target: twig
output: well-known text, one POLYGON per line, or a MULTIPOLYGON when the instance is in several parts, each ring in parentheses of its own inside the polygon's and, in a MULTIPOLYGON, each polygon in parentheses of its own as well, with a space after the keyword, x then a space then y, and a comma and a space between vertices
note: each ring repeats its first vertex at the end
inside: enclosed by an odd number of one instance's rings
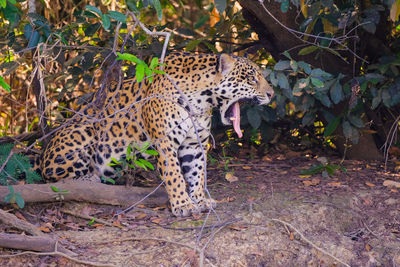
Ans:
POLYGON ((49 252, 38 252, 30 251, 27 251, 19 253, 4 255, 0 255, 0 258, 7 258, 20 256, 24 255, 28 255, 47 256, 60 256, 68 259, 75 262, 92 266, 101 267, 114 267, 117 265, 99 263, 97 262, 86 261, 75 258, 68 255, 64 253, 59 251, 49 252))
MULTIPOLYGON (((135 22, 139 23, 138 24, 143 30, 147 34, 151 36, 164 36, 165 38, 163 47, 160 59, 160 63, 163 64, 164 62, 165 57, 170 37, 171 34, 168 32, 153 32, 148 29, 135 15, 133 12, 128 11, 128 13, 127 14, 133 18, 135 22)), ((163 65, 161 65, 159 70, 163 70, 163 65)))
POLYGON ((111 223, 105 220, 82 214, 78 214, 70 210, 65 209, 61 209, 61 212, 80 218, 85 219, 92 221, 93 221, 112 227, 116 227, 111 223))
POLYGON ((220 227, 226 226, 237 222, 242 220, 242 218, 235 218, 235 219, 221 223, 212 225, 201 226, 195 227, 190 227, 178 228, 170 227, 155 223, 154 224, 162 228, 170 230, 186 231, 201 230, 202 228, 204 229, 208 229, 220 227))
POLYGON ((390 129, 387 137, 385 142, 381 148, 382 149, 384 150, 385 162, 385 168, 384 166, 385 172, 387 168, 387 164, 389 156, 389 151, 393 143, 393 141, 396 136, 398 130, 399 120, 400 122, 400 117, 399 115, 393 123, 390 129))
POLYGON ((328 255, 329 256, 342 264, 347 267, 351 267, 351 266, 335 256, 329 252, 319 247, 306 237, 302 234, 303 233, 291 224, 282 220, 273 218, 274 219, 270 219, 270 221, 274 221, 283 224, 283 225, 291 228, 300 235, 301 238, 317 250, 324 254, 328 255))

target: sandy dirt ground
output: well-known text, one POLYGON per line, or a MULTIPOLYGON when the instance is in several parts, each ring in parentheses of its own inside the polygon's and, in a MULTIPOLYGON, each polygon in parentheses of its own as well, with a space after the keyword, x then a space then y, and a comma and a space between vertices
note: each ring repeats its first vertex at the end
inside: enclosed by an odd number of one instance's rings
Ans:
MULTIPOLYGON (((215 211, 187 218, 174 218, 166 206, 156 207, 142 206, 124 215, 114 216, 122 208, 81 203, 66 204, 58 203, 28 205, 24 210, 11 210, 37 226, 68 249, 76 253, 73 259, 51 255, 25 255, 0 258, 0 266, 90 266, 75 260, 86 261, 98 266, 400 266, 400 188, 387 186, 389 181, 400 182, 400 176, 393 165, 385 172, 381 162, 344 161, 343 165, 348 171, 339 171, 326 179, 320 174, 309 176, 299 174, 300 170, 319 162, 300 153, 286 153, 285 156, 274 155, 252 160, 233 160, 226 164, 209 164, 208 179, 209 192, 218 203, 215 211), (74 209, 77 213, 86 214, 109 221, 114 226, 107 226, 64 213, 63 209, 74 209)), ((0 249, 0 256, 19 253, 15 250, 0 249)), ((9 233, 24 233, 1 225, 0 230, 9 233)), ((339 159, 329 157, 329 162, 338 163, 339 159)))

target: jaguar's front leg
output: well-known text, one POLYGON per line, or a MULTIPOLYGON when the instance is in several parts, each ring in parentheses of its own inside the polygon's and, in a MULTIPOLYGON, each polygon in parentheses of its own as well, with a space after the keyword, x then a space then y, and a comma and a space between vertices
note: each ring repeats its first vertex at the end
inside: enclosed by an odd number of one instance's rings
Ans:
POLYGON ((176 150, 170 149, 174 146, 168 142, 164 142, 164 143, 160 145, 161 147, 158 160, 158 165, 161 177, 164 180, 168 195, 170 200, 172 212, 175 216, 182 217, 189 216, 192 214, 197 214, 201 212, 201 208, 190 198, 186 190, 186 184, 183 176, 181 170, 176 150))
POLYGON ((207 196, 205 190, 205 180, 206 164, 205 166, 207 152, 206 149, 202 150, 200 146, 196 141, 197 140, 187 139, 184 144, 180 146, 179 153, 179 158, 182 172, 189 186, 189 196, 199 207, 201 211, 208 210, 215 207, 215 201, 207 196))

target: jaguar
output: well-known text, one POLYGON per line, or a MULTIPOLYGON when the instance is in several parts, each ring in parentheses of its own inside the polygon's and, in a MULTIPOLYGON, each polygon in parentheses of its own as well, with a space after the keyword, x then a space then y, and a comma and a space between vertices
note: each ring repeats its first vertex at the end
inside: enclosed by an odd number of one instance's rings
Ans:
POLYGON ((62 127, 55 132, 42 154, 39 169, 46 181, 57 181, 63 179, 85 179, 81 177, 115 178, 115 167, 110 164, 114 159, 120 159, 126 156, 127 146, 134 144, 139 145, 150 142, 157 151, 157 167, 166 187, 173 215, 181 217, 199 213, 215 206, 215 201, 208 197, 205 190, 206 150, 210 135, 212 109, 218 110, 223 124, 232 126, 238 137, 242 137, 242 131, 240 127, 240 103, 247 102, 262 105, 268 104, 273 96, 273 90, 263 76, 260 67, 247 58, 226 54, 197 54, 182 52, 173 52, 165 57, 164 74, 155 74, 150 82, 149 78, 137 83, 135 78, 126 79, 121 82, 113 81, 102 96, 96 96, 93 101, 98 104, 84 107, 62 127))

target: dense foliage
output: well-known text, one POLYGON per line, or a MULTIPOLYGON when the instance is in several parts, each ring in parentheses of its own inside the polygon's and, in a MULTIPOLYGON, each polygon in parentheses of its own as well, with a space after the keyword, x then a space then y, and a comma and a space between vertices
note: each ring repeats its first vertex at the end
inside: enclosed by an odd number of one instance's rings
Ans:
MULTIPOLYGON (((322 141, 331 139, 333 135, 356 145, 367 122, 368 133, 374 132, 379 138, 377 145, 382 145, 388 136, 390 126, 399 117, 400 88, 399 67, 400 63, 398 42, 400 2, 392 0, 384 1, 295 1, 283 0, 262 4, 258 1, 238 1, 222 0, 192 0, 172 1, 165 0, 87 1, 47 1, 0 0, 0 111, 0 135, 13 135, 55 125, 73 114, 73 110, 90 99, 95 89, 109 78, 110 68, 115 66, 116 52, 128 52, 137 57, 137 62, 124 62, 122 68, 126 76, 142 74, 154 56, 160 57, 164 38, 151 36, 138 27, 134 28, 135 23, 128 11, 135 15, 152 31, 164 31, 172 34, 168 50, 199 51, 203 52, 248 54, 252 59, 267 68, 266 75, 276 91, 276 97, 269 107, 242 106, 244 116, 242 123, 245 130, 245 139, 259 144, 268 142, 277 134, 274 125, 278 119, 290 117, 292 129, 308 128, 307 134, 315 135, 322 141), (262 20, 250 21, 248 14, 258 15, 250 6, 251 4, 266 17, 278 20, 286 17, 285 22, 275 23, 282 37, 296 39, 300 45, 286 48, 289 42, 271 38, 274 29, 266 27, 262 20), (336 57, 335 64, 322 66, 319 62, 336 57), (272 44, 265 42, 269 38, 276 42, 272 44), (374 45, 381 48, 373 50, 374 45), (274 5, 280 8, 273 10, 274 5)), ((218 125, 217 117, 213 125, 218 125)))

